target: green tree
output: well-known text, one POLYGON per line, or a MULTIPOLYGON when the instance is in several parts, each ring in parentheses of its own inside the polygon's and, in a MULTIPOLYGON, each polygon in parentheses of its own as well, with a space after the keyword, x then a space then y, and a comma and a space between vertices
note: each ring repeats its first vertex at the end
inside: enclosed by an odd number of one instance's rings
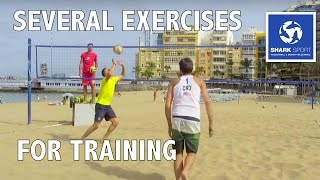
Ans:
POLYGON ((228 71, 229 73, 230 71, 230 79, 234 78, 233 77, 233 67, 234 63, 232 59, 229 59, 226 63, 228 71))
POLYGON ((162 81, 163 80, 166 80, 167 78, 167 76, 164 72, 161 76, 162 81))
POLYGON ((259 58, 259 60, 257 64, 258 76, 259 79, 261 79, 266 76, 266 68, 267 64, 265 60, 265 57, 261 58, 259 58), (265 74, 264 76, 262 75, 265 74))
POLYGON ((195 71, 194 72, 195 75, 200 75, 201 76, 204 72, 205 74, 205 70, 204 67, 197 67, 195 71))
POLYGON ((146 67, 144 71, 143 71, 141 75, 147 78, 147 80, 148 80, 155 75, 156 65, 154 62, 147 62, 146 65, 146 67))
POLYGON ((245 77, 245 79, 248 79, 248 73, 250 65, 252 60, 249 60, 246 58, 240 62, 241 65, 244 69, 245 67, 246 72, 245 77))
POLYGON ((213 72, 214 74, 214 78, 216 75, 219 76, 223 73, 221 71, 217 69, 218 70, 216 70, 213 72))
POLYGON ((154 76, 154 72, 147 68, 141 73, 142 77, 146 77, 148 81, 151 77, 153 77, 154 76))
POLYGON ((153 72, 156 68, 156 64, 153 62, 149 62, 145 63, 147 64, 146 68, 152 70, 153 72))
POLYGON ((166 70, 167 74, 171 68, 169 65, 165 65, 164 68, 166 70))
POLYGON ((134 72, 136 77, 139 77, 139 75, 142 70, 143 69, 139 66, 137 65, 132 69, 134 69, 133 72, 134 72))
POLYGON ((271 78, 271 75, 272 73, 277 72, 277 68, 274 64, 270 63, 266 63, 266 73, 265 73, 267 77, 268 74, 271 78))

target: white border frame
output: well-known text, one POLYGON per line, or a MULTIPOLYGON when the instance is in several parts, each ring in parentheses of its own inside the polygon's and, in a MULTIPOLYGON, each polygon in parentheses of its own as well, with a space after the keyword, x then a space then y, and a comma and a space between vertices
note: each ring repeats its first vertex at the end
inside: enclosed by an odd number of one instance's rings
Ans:
POLYGON ((266 62, 316 62, 316 23, 316 12, 266 12, 266 62), (311 60, 293 59, 275 59, 269 60, 269 38, 269 20, 269 15, 313 15, 313 38, 314 36, 313 43, 313 59, 311 60))

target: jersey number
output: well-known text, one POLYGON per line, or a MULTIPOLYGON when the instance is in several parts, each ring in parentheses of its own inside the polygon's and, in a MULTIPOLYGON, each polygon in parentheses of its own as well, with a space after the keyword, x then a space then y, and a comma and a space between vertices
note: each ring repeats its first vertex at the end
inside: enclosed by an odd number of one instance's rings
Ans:
POLYGON ((183 91, 190 91, 191 89, 191 85, 188 84, 188 77, 186 80, 187 85, 185 86, 183 86, 183 91))

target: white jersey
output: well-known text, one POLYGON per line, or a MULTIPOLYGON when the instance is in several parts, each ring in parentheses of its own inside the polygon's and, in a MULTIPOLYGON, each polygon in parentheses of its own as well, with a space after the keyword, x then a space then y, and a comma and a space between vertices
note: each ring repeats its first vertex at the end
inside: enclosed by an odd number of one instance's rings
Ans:
POLYGON ((184 117, 193 118, 198 121, 200 121, 200 102, 201 90, 199 86, 194 80, 192 75, 186 75, 180 77, 180 81, 173 89, 173 106, 172 113, 173 117, 184 117))

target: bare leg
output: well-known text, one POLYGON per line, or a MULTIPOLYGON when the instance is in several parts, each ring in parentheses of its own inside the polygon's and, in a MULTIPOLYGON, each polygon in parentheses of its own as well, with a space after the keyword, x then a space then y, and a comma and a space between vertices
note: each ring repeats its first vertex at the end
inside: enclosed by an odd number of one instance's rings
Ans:
POLYGON ((111 124, 108 129, 106 133, 103 137, 102 140, 104 140, 108 139, 109 135, 113 132, 116 127, 118 126, 119 122, 117 118, 113 118, 112 120, 111 118, 111 124))
POLYGON ((183 170, 181 174, 181 178, 182 180, 186 180, 188 179, 187 176, 194 163, 196 159, 196 154, 194 153, 188 153, 186 157, 184 162, 184 166, 183 170))
POLYGON ((87 86, 86 84, 83 88, 84 98, 84 102, 87 102, 87 86))
POLYGON ((181 180, 181 174, 183 170, 183 153, 178 153, 176 156, 176 160, 174 162, 174 171, 176 179, 177 180, 181 180))
POLYGON ((96 97, 96 93, 94 84, 92 82, 91 87, 92 99, 92 103, 95 104, 96 97))
POLYGON ((94 124, 90 126, 87 130, 83 135, 81 138, 83 140, 87 137, 93 132, 100 127, 101 122, 94 122, 94 124))

